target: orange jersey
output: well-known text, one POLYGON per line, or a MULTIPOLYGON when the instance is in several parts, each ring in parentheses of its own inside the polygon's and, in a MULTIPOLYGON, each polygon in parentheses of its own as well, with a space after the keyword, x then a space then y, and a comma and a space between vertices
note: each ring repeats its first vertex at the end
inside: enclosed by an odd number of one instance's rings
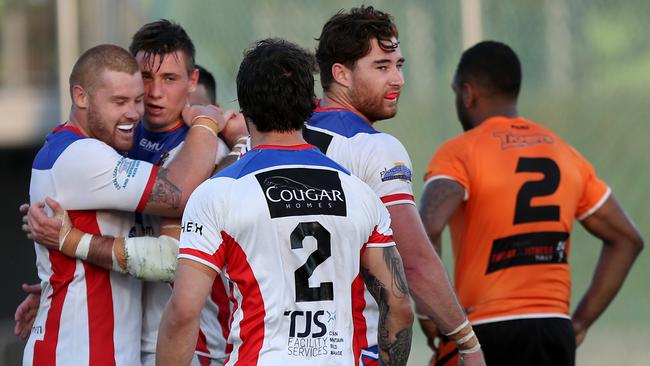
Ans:
POLYGON ((569 317, 570 271, 567 260, 569 253, 570 234, 574 220, 586 218, 603 204, 610 192, 608 186, 596 176, 593 167, 575 150, 549 129, 522 118, 493 117, 477 127, 443 144, 430 162, 425 177, 427 183, 440 178, 452 179, 465 187, 465 200, 449 221, 455 265, 455 285, 460 299, 473 324, 503 320, 533 317, 569 317))

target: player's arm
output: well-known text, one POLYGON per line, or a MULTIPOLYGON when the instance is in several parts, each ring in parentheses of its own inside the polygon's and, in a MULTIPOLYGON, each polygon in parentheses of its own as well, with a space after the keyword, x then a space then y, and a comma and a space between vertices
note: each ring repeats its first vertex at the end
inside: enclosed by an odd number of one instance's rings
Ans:
POLYGON ((27 229, 30 230, 30 236, 38 243, 51 249, 59 251, 67 256, 83 260, 106 269, 128 274, 140 279, 151 281, 173 281, 178 251, 178 238, 181 230, 175 219, 161 219, 160 237, 139 237, 129 238, 92 235, 73 227, 63 208, 54 200, 47 198, 46 203, 54 211, 54 217, 49 217, 43 209, 44 205, 38 202, 29 208, 27 229))
POLYGON ((619 291, 631 267, 644 245, 643 239, 632 221, 627 215, 622 207, 612 194, 599 209, 585 219, 580 222, 591 234, 602 240, 603 244, 598 262, 589 288, 582 298, 573 315, 572 319, 575 332, 577 345, 581 344, 585 337, 588 329, 607 307, 619 291))
POLYGON ((416 308, 419 317, 424 316, 431 320, 440 331, 457 343, 464 365, 485 365, 478 340, 475 336, 471 326, 467 320, 466 315, 459 303, 451 285, 444 265, 434 250, 428 239, 416 208, 410 204, 400 204, 388 207, 392 220, 391 226, 395 240, 398 244, 400 254, 403 254, 405 272, 416 308))
POLYGON ((214 160, 207 157, 216 157, 217 147, 217 134, 224 129, 226 122, 220 109, 214 106, 207 106, 196 105, 186 107, 183 111, 183 119, 191 126, 182 148, 176 156, 170 163, 168 168, 159 168, 143 211, 145 213, 171 217, 180 217, 191 192, 202 182, 209 177, 214 168, 214 160))
POLYGON ((163 314, 158 335, 156 355, 156 365, 160 366, 171 365, 185 365, 189 364, 195 349, 199 328, 200 313, 210 292, 217 273, 212 269, 200 263, 188 259, 180 258, 176 272, 176 277, 172 294, 163 314))
POLYGON ((368 289, 377 302, 379 309, 379 320, 378 343, 380 351, 380 359, 383 365, 406 365, 411 347, 413 317, 408 294, 408 288, 400 255, 394 246, 388 247, 367 247, 361 258, 361 272, 368 289))

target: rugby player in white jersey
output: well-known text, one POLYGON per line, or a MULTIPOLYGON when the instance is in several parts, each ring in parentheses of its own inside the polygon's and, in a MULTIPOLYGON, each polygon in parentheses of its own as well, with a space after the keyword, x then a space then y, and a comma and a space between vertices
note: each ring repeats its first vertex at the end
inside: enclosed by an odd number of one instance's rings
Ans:
POLYGON ((364 280, 372 290, 381 308, 379 341, 381 357, 386 365, 405 365, 410 348, 413 318, 401 261, 392 239, 388 212, 370 188, 302 138, 301 128, 313 110, 313 56, 285 40, 267 39, 260 42, 245 54, 237 76, 238 101, 247 121, 254 149, 196 189, 183 216, 180 252, 173 294, 163 316, 157 346, 157 365, 187 365, 192 356, 201 310, 219 273, 223 272, 234 284, 233 297, 236 302, 229 340, 234 346, 225 364, 268 365, 354 365, 359 363, 361 352, 359 338, 365 325, 361 320, 364 280))
MULTIPOLYGON (((143 85, 137 62, 125 49, 111 45, 101 45, 86 51, 76 63, 70 77, 70 90, 73 102, 69 120, 51 133, 34 161, 29 197, 34 203, 50 196, 65 206, 74 225, 92 234, 126 236, 131 228, 133 211, 169 216, 180 216, 189 194, 214 168, 214 162, 203 157, 216 154, 217 143, 214 136, 223 129, 225 122, 219 109, 212 107, 193 107, 185 109, 184 114, 192 125, 185 145, 168 168, 160 168, 146 162, 128 159, 117 152, 129 151, 133 143, 133 130, 143 111, 143 85), (195 175, 178 174, 184 169, 191 169, 195 175)), ((117 263, 120 255, 107 246, 95 251, 97 239, 87 234, 70 232, 61 242, 60 251, 36 244, 37 266, 42 288, 41 304, 24 353, 23 364, 102 365, 131 365, 140 363, 141 295, 141 282, 124 274, 123 263, 117 263), (69 257, 95 260, 100 266, 69 257), (112 273, 104 268, 118 269, 112 273)))
MULTIPOLYGON (((128 155, 133 158, 151 162, 163 167, 167 166, 182 146, 188 131, 181 118, 181 112, 191 92, 196 92, 195 87, 200 73, 194 68, 194 47, 189 37, 180 25, 163 19, 145 25, 134 35, 130 48, 137 60, 144 79, 144 92, 145 111, 142 125, 136 126, 135 145, 128 155)), ((126 241, 128 248, 141 248, 143 255, 141 266, 131 273, 137 277, 148 280, 170 280, 175 266, 175 256, 168 255, 178 248, 172 230, 166 230, 160 240, 150 237, 126 241), (168 253, 161 257, 156 252, 168 253)), ((224 361, 226 349, 225 336, 228 330, 229 305, 225 289, 224 285, 214 287, 222 290, 219 294, 215 292, 206 308, 210 318, 219 318, 219 323, 206 322, 197 343, 197 357, 206 357, 195 361, 209 364, 212 359, 216 365, 224 361), (216 303, 223 309, 221 312, 216 303)), ((144 365, 153 365, 155 358, 155 344, 160 317, 171 292, 169 284, 162 282, 144 282, 143 299, 144 312, 142 338, 142 361, 144 365)), ((36 238, 54 237, 54 249, 56 249, 56 234, 60 226, 60 221, 47 218, 42 212, 32 209, 31 216, 36 238), (46 228, 51 233, 45 234, 46 228)), ((160 223, 157 216, 136 214, 136 227, 129 234, 133 236, 160 235, 160 223)), ((231 113, 231 117, 222 135, 232 146, 243 135, 247 135, 241 114, 231 113)), ((111 238, 95 238, 95 245, 90 248, 93 252, 102 245, 124 245, 124 238, 111 238)), ((217 163, 224 155, 221 150, 228 149, 220 139, 217 163)), ((90 262, 101 265, 101 254, 90 257, 90 262)), ((55 202, 49 201, 52 206, 59 207, 55 202)), ((126 258, 134 259, 132 255, 126 258)))
MULTIPOLYGON (((404 259, 404 268, 419 317, 432 320, 440 331, 459 343, 465 365, 484 365, 480 346, 454 293, 444 266, 429 241, 416 209, 411 184, 412 166, 407 152, 398 139, 374 129, 373 122, 395 117, 399 97, 404 83, 402 68, 404 61, 398 39, 397 27, 391 15, 370 7, 361 6, 335 15, 327 21, 322 30, 316 52, 323 90, 323 99, 305 128, 305 139, 360 178, 372 188, 387 207, 392 219, 392 227, 399 250, 404 259)), ((377 365, 376 332, 377 304, 366 294, 367 308, 364 315, 369 322, 363 361, 365 365, 377 365)), ((431 322, 422 321, 431 327, 431 322)))

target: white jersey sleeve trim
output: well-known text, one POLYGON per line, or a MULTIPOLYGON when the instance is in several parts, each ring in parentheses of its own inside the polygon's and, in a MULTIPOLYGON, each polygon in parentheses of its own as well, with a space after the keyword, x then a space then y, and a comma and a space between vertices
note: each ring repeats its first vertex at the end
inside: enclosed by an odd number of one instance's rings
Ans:
POLYGON ((384 248, 394 246, 397 244, 394 242, 388 242, 386 243, 367 243, 366 246, 372 248, 384 248))
POLYGON ((179 260, 181 258, 191 260, 202 264, 212 269, 218 273, 219 275, 222 271, 216 266, 212 263, 199 257, 190 254, 184 253, 182 253, 178 255, 179 260))
POLYGON ((469 192, 467 188, 460 182, 456 179, 450 176, 444 175, 435 175, 426 180, 423 187, 423 190, 426 189, 427 185, 436 180, 442 179, 446 179, 451 180, 459 184, 463 187, 464 191, 464 201, 467 201, 469 197, 469 192))
POLYGON ((580 216, 578 218, 579 222, 589 217, 601 207, 611 195, 611 188, 610 190, 609 186, 607 190, 601 199, 592 207, 580 216))

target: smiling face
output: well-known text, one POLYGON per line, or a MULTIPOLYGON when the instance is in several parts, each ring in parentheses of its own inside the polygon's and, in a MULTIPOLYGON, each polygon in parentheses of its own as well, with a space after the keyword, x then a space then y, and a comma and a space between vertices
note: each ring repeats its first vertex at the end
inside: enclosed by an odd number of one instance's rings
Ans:
POLYGON ((179 50, 172 53, 165 54, 162 58, 157 55, 146 56, 144 51, 137 52, 136 59, 141 71, 144 84, 145 121, 147 129, 153 131, 162 131, 173 128, 177 123, 181 122, 181 112, 188 100, 188 95, 195 89, 198 78, 198 71, 196 70, 188 74, 184 52, 179 50))
POLYGON ((129 151, 133 145, 134 128, 144 113, 143 97, 144 93, 141 73, 130 74, 123 72, 104 70, 97 87, 88 96, 88 103, 86 112, 87 120, 87 127, 89 136, 101 140, 119 151, 129 151))
POLYGON ((404 60, 396 38, 391 38, 391 43, 398 45, 389 52, 382 49, 379 45, 377 39, 372 39, 370 52, 365 56, 357 60, 351 71, 351 81, 349 87, 349 98, 354 107, 371 122, 391 118, 396 115, 399 96, 404 83, 402 68, 404 60))

